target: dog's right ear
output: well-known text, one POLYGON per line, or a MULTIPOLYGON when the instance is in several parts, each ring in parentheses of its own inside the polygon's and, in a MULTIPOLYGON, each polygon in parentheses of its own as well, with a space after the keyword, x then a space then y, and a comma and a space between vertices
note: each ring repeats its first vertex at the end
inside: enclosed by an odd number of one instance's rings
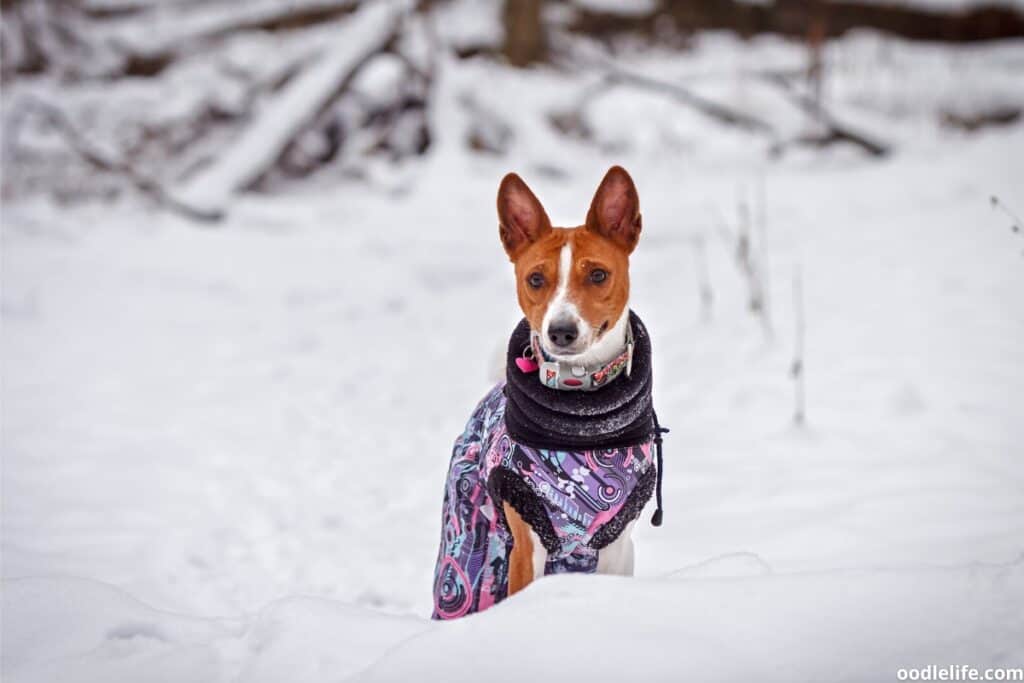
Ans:
POLYGON ((497 199, 500 238, 507 254, 514 262, 524 249, 551 230, 550 220, 539 201, 522 179, 516 173, 508 173, 500 183, 497 199))

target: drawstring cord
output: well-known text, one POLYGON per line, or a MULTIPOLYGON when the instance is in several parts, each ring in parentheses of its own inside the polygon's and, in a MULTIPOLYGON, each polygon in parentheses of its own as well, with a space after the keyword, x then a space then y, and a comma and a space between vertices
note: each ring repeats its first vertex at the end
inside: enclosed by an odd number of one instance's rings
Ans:
POLYGON ((652 407, 652 413, 654 424, 654 436, 653 440, 656 450, 657 467, 656 480, 656 509, 652 517, 651 522, 652 526, 658 527, 662 525, 663 513, 662 488, 663 472, 663 443, 662 434, 671 432, 668 428, 661 427, 656 414, 652 407))

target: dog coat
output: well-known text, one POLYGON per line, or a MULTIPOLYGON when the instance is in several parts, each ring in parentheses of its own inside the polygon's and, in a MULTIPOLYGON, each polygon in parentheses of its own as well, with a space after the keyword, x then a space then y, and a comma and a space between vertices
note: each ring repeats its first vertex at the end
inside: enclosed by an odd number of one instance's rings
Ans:
POLYGON ((610 449, 569 451, 534 448, 517 442, 508 434, 504 418, 506 403, 504 382, 494 387, 475 409, 463 434, 457 439, 446 484, 441 545, 435 574, 433 619, 450 619, 486 609, 508 595, 508 559, 514 542, 501 503, 509 502, 537 534, 549 554, 544 573, 595 572, 599 550, 614 540, 630 521, 635 520, 654 489, 652 442, 610 449))
MULTIPOLYGON (((639 318, 629 313, 636 346, 631 376, 618 377, 594 392, 567 392, 544 386, 542 378, 522 372, 514 361, 530 344, 529 325, 523 319, 509 341, 508 379, 494 387, 476 407, 463 433, 456 439, 445 487, 440 548, 434 575, 434 619, 450 619, 481 611, 506 598, 508 591, 508 561, 514 541, 502 505, 507 501, 538 535, 548 554, 544 574, 596 572, 599 552, 637 518, 654 490, 657 470, 652 459, 652 446, 661 436, 650 402, 651 382, 649 337, 639 318)), ((655 524, 660 523, 660 499, 655 524)))

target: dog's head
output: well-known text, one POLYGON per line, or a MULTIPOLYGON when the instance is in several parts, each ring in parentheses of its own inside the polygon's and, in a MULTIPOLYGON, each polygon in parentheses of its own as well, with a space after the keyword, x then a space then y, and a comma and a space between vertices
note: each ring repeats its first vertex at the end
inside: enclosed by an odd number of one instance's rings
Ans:
POLYGON ((589 362, 612 330, 622 332, 627 321, 629 289, 629 256, 639 240, 642 225, 637 192, 629 173, 615 165, 606 174, 595 194, 583 225, 571 228, 553 227, 541 203, 518 175, 510 173, 500 183, 497 200, 500 239, 515 268, 519 303, 532 329, 539 332, 544 351, 561 360, 589 362))

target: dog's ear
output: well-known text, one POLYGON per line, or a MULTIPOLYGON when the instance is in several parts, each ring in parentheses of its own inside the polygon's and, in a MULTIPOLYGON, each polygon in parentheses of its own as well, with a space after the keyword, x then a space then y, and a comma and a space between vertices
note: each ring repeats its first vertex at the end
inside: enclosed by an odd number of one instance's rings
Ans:
POLYGON ((623 246, 629 253, 633 251, 639 239, 641 230, 641 219, 637 189, 629 175, 621 166, 613 166, 608 170, 596 192, 586 218, 586 228, 623 246))
POLYGON ((508 173, 500 183, 497 199, 500 239, 510 259, 514 261, 525 248, 551 230, 550 220, 539 201, 522 179, 516 173, 508 173))

